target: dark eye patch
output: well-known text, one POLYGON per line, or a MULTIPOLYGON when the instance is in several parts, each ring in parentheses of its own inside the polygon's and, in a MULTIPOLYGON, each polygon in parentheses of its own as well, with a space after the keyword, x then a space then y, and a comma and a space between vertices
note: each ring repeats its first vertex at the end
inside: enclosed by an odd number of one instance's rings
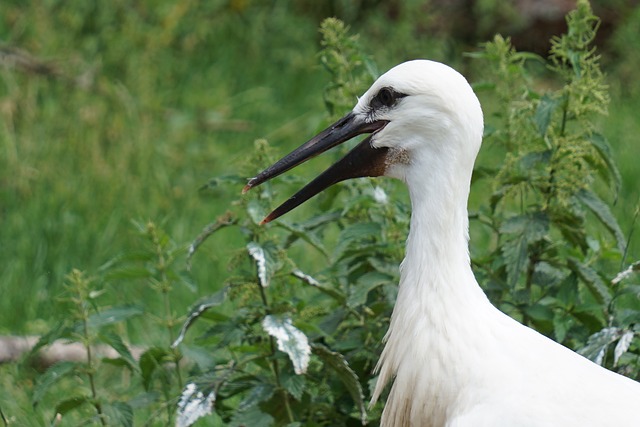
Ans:
POLYGON ((397 92, 391 87, 382 87, 371 101, 370 105, 374 110, 383 107, 392 107, 396 103, 398 99, 405 97, 407 95, 397 92))

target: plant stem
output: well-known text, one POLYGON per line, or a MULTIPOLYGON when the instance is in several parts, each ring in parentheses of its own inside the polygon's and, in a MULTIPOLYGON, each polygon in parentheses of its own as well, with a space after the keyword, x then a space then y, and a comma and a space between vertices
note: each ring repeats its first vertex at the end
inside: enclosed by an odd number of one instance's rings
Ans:
POLYGON ((3 423, 4 426, 7 427, 9 425, 8 421, 5 416, 3 411, 2 410, 1 406, 0 408, 0 419, 2 419, 3 423))
MULTIPOLYGON (((170 349, 175 340, 173 328, 175 322, 172 311, 170 297, 171 285, 166 273, 167 265, 167 261, 164 255, 163 246, 159 238, 158 234, 154 225, 150 223, 147 228, 152 240, 155 250, 157 258, 157 263, 156 267, 159 273, 160 279, 160 289, 163 299, 165 315, 165 324, 168 331, 169 344, 170 349)), ((179 354, 177 349, 172 349, 172 355, 178 386, 181 390, 183 385, 179 363, 179 354)))
MULTIPOLYGON (((281 384, 280 377, 280 373, 278 361, 275 357, 276 353, 276 348, 274 340, 272 336, 269 336, 270 348, 272 363, 272 367, 274 374, 277 387, 281 390, 283 397, 284 404, 290 424, 294 422, 294 417, 290 406, 288 394, 281 384)), ((265 310, 266 314, 270 314, 271 312, 266 293, 264 287, 261 285, 259 277, 256 282, 259 289, 261 297, 265 310)))
POLYGON ((89 381, 93 404, 97 412, 103 426, 107 425, 103 414, 100 402, 98 401, 93 372, 94 370, 93 363, 93 359, 89 334, 88 319, 88 315, 87 310, 84 306, 85 301, 81 301, 82 307, 83 332, 84 336, 83 340, 87 356, 87 374, 89 381))

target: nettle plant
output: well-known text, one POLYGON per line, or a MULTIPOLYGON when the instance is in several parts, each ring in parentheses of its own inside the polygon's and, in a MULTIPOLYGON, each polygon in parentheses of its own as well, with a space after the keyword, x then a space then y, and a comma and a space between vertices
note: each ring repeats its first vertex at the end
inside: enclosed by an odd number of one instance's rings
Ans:
POLYGON ((599 57, 592 46, 599 21, 593 14, 587 1, 579 1, 576 10, 567 15, 568 33, 559 37, 554 37, 548 61, 527 53, 516 52, 508 41, 498 36, 479 53, 472 55, 487 63, 488 81, 479 86, 490 89, 497 107, 488 120, 484 144, 501 147, 507 154, 496 166, 480 165, 475 178, 491 178, 492 194, 473 216, 488 232, 492 243, 475 256, 476 271, 491 300, 507 313, 599 363, 619 370, 634 377, 638 376, 638 345, 632 339, 636 333, 640 304, 637 297, 638 287, 624 280, 638 265, 632 265, 622 277, 615 274, 624 268, 627 241, 608 205, 596 192, 596 188, 606 188, 614 201, 621 184, 621 179, 605 137, 596 131, 598 120, 605 116, 609 99, 604 77, 599 66, 599 57), (526 70, 529 62, 546 65, 551 84, 561 83, 557 89, 541 92, 535 89, 526 70))

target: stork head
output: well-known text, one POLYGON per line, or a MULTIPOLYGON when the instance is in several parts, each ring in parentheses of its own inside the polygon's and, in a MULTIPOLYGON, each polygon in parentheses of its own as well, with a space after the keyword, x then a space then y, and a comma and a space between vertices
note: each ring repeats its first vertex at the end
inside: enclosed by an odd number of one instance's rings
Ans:
POLYGON ((364 94, 351 112, 326 129, 250 180, 244 188, 243 193, 256 186, 355 136, 365 133, 372 133, 341 159, 267 216, 262 223, 268 222, 286 213, 333 184, 351 178, 362 177, 389 176, 401 179, 408 183, 434 170, 459 170, 465 175, 470 176, 482 137, 483 117, 479 102, 465 78, 453 69, 441 63, 425 60, 414 60, 396 66, 380 77, 364 94))

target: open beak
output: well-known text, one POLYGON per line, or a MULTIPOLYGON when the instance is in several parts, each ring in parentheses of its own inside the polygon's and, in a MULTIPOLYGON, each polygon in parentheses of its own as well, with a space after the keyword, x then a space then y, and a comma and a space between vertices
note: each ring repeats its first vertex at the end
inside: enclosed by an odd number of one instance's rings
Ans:
MULTIPOLYGON (((332 185, 345 180, 358 177, 371 177, 384 175, 388 148, 374 148, 371 144, 371 136, 362 141, 340 160, 330 167, 264 218, 260 224, 269 222, 283 215, 332 185)), ((243 193, 254 187, 275 177, 321 153, 358 135, 365 133, 375 133, 383 128, 389 121, 379 121, 368 123, 362 117, 351 112, 323 131, 251 179, 243 189, 243 193)))

